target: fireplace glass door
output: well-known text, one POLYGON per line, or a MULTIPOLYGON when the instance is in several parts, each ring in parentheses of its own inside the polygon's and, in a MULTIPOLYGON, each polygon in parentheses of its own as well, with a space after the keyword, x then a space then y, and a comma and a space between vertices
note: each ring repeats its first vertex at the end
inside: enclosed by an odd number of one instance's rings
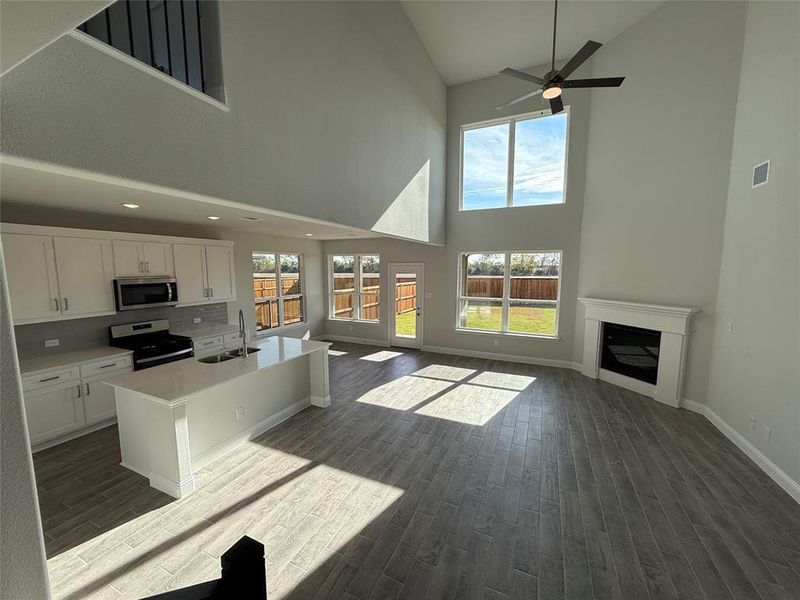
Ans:
POLYGON ((600 368, 656 385, 657 379, 661 332, 610 323, 603 323, 603 329, 600 368))

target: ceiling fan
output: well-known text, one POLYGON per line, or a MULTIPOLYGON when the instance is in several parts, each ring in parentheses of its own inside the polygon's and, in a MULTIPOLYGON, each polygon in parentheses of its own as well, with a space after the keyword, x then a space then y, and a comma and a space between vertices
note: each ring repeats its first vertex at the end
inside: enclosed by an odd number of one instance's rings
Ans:
POLYGON ((561 95, 563 89, 574 88, 614 87, 620 86, 625 78, 619 77, 567 80, 569 76, 595 52, 603 45, 599 42, 589 41, 559 70, 555 71, 556 28, 557 24, 558 0, 554 2, 554 17, 551 70, 542 77, 535 76, 521 71, 510 68, 503 69, 500 74, 523 80, 538 85, 537 89, 496 107, 497 111, 541 94, 543 98, 549 101, 552 114, 560 113, 564 109, 561 95))

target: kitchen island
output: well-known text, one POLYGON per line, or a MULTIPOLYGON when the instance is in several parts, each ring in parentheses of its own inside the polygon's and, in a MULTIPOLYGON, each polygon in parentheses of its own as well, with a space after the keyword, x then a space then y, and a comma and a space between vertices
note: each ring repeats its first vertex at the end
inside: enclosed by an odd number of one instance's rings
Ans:
POLYGON ((206 465, 309 406, 328 407, 330 403, 328 369, 328 343, 276 336, 254 344, 256 352, 217 363, 205 363, 193 357, 116 377, 104 383, 114 388, 122 459, 122 465, 148 478, 151 486, 179 499, 195 490, 194 473, 206 465))

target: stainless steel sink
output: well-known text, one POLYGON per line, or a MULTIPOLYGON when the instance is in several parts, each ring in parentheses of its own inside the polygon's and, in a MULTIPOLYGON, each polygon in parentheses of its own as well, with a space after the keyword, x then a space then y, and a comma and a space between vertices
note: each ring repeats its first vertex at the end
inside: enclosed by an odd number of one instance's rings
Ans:
POLYGON ((210 356, 198 359, 199 362, 208 364, 212 364, 224 362, 236 358, 236 355, 231 355, 226 353, 219 354, 210 356))
MULTIPOLYGON (((238 349, 229 351, 219 354, 198 359, 199 362, 207 364, 215 364, 242 357, 242 352, 240 348, 238 349)), ((260 348, 255 348, 247 347, 248 354, 251 354, 260 351, 260 348)))
MULTIPOLYGON (((224 354, 232 356, 237 358, 242 356, 242 352, 241 348, 236 348, 238 349, 228 351, 224 354)), ((260 351, 260 348, 247 347, 248 354, 251 354, 260 351)))

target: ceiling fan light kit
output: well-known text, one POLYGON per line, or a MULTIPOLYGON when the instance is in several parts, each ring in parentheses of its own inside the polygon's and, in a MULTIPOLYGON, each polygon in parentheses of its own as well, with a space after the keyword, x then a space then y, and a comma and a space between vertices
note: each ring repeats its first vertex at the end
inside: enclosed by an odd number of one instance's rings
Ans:
POLYGON ((562 93, 564 88, 620 87, 625 77, 616 77, 570 80, 566 79, 593 54, 603 45, 598 42, 589 40, 559 71, 555 70, 555 58, 558 0, 554 2, 554 18, 551 63, 551 70, 541 78, 512 68, 503 69, 500 74, 516 78, 537 85, 536 89, 496 107, 498 111, 541 94, 543 98, 549 101, 552 115, 564 111, 562 93))

